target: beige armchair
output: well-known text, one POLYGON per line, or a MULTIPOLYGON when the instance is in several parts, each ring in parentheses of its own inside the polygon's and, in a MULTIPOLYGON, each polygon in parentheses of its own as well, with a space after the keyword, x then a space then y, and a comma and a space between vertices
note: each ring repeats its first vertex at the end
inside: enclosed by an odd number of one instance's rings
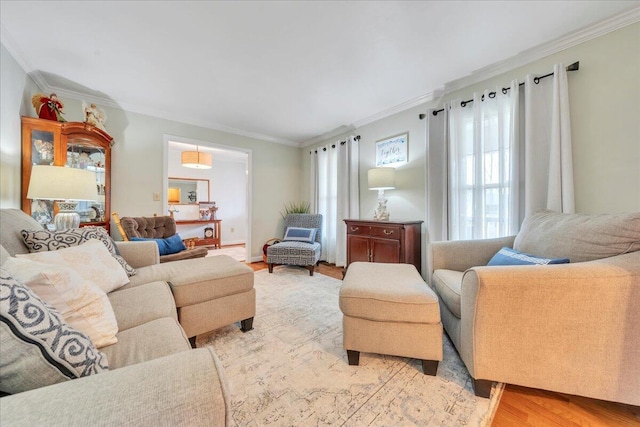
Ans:
POLYGON ((501 382, 635 405, 640 405, 640 281, 640 213, 590 216, 543 211, 525 219, 518 236, 487 240, 436 242, 429 245, 428 258, 431 285, 439 296, 443 325, 474 380, 476 395, 487 396, 493 381, 501 382), (487 266, 488 261, 504 246, 541 257, 568 257, 572 263, 555 265, 487 266))

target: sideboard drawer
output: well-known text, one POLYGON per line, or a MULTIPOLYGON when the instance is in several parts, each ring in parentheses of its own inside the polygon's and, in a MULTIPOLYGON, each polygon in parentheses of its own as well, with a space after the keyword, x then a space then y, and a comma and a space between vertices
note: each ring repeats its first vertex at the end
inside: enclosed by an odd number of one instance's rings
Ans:
POLYGON ((401 227, 397 226, 392 226, 373 226, 369 228, 371 228, 370 235, 373 237, 379 237, 383 238, 396 240, 400 240, 401 236, 401 227))
POLYGON ((367 226, 359 225, 347 224, 347 234, 360 235, 369 235, 371 227, 367 226))

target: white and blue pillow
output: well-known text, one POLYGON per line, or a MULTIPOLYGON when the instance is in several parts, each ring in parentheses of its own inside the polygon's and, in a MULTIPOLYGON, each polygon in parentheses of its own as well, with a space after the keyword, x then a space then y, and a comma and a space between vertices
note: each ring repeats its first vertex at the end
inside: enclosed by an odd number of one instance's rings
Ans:
POLYGON ((487 265, 491 266, 502 265, 538 265, 559 264, 568 263, 571 261, 567 258, 545 258, 520 252, 516 250, 506 247, 504 247, 494 255, 487 265))
POLYGON ((42 387, 64 381, 108 371, 107 356, 95 348, 88 336, 67 324, 59 312, 41 299, 28 287, 18 282, 4 269, 0 270, 0 391, 11 394, 42 387))
POLYGON ((288 227, 287 228, 283 240, 286 241, 294 241, 310 243, 314 243, 318 229, 316 228, 289 227, 288 227))

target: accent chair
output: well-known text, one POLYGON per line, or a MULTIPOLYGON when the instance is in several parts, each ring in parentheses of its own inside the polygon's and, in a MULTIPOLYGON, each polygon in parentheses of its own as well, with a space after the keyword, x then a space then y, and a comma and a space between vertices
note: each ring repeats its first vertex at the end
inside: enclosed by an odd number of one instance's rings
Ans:
POLYGON ((267 261, 269 272, 272 274, 274 265, 294 265, 306 267, 309 271, 311 276, 313 276, 314 268, 319 262, 322 248, 321 243, 322 221, 322 215, 318 214, 288 214, 285 218, 285 234, 282 241, 272 245, 267 248, 267 261))

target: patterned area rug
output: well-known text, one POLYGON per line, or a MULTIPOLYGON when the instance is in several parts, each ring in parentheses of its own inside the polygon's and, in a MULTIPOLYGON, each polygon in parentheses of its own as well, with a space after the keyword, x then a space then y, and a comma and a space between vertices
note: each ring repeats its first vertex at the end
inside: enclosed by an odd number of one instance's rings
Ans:
POLYGON ((209 249, 207 256, 226 255, 230 256, 235 259, 239 261, 245 261, 245 246, 244 245, 240 246, 235 246, 223 247, 219 249, 209 249))
POLYGON ((504 387, 494 385, 491 399, 478 398, 473 394, 470 376, 446 335, 444 342, 444 358, 435 377, 423 375, 419 360, 397 357, 361 353, 360 366, 349 366, 342 345, 342 316, 337 302, 341 281, 316 273, 311 278, 305 269, 282 266, 270 274, 265 269, 255 273, 257 312, 253 330, 243 334, 237 324, 197 337, 197 347, 212 345, 226 369, 232 396, 232 426, 489 426, 504 387))

